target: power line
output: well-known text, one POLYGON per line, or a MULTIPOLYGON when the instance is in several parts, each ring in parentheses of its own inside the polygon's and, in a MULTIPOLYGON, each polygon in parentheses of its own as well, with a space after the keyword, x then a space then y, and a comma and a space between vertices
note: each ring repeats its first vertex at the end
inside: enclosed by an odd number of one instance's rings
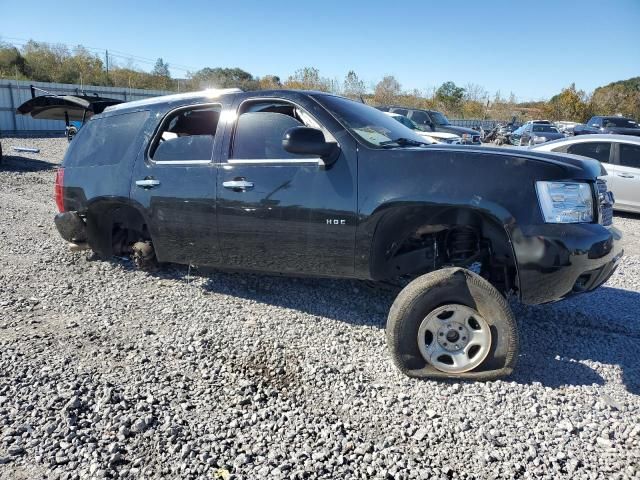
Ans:
MULTIPOLYGON (((108 59, 113 57, 125 60, 134 61, 138 63, 149 65, 155 65, 157 60, 128 53, 116 50, 109 50, 105 48, 92 47, 80 44, 73 45, 68 43, 60 42, 55 43, 15 37, 2 36, 0 39, 7 39, 15 46, 24 47, 28 42, 33 41, 37 43, 46 45, 50 47, 59 45, 71 49, 81 47, 91 51, 99 53, 101 57, 105 53, 105 58, 108 64, 108 59)), ((167 59, 166 63, 168 63, 171 69, 187 72, 197 71, 197 68, 178 63, 174 63, 167 59)))

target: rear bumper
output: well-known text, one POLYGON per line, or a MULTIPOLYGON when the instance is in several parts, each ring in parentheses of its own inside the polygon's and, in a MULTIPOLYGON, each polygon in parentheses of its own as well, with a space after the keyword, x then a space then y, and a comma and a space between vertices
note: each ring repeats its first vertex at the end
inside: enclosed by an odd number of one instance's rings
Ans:
POLYGON ((615 228, 594 224, 556 225, 548 224, 526 227, 514 234, 512 238, 518 266, 521 302, 528 304, 540 304, 559 300, 575 294, 591 291, 605 283, 616 269, 623 255, 621 232, 615 228))
POLYGON ((85 242, 87 240, 86 225, 84 220, 79 216, 77 212, 71 211, 69 212, 64 212, 57 214, 54 218, 54 222, 58 231, 62 238, 68 242, 73 243, 85 242))

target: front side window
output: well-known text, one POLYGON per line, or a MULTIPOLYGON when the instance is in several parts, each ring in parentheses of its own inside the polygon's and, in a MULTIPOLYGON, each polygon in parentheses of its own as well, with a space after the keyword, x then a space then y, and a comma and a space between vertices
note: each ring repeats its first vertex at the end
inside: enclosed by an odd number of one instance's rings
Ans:
MULTIPOLYGON (((317 158, 312 155, 294 154, 286 151, 281 144, 287 130, 294 127, 305 126, 322 130, 328 142, 334 138, 307 112, 298 106, 282 100, 262 100, 246 102, 241 109, 236 123, 232 145, 230 158, 238 160, 296 160, 308 158, 317 158)), ((386 115, 380 112, 380 115, 386 115)))
POLYGON ((166 162, 176 163, 185 162, 201 162, 205 163, 211 161, 214 141, 221 110, 220 104, 215 106, 200 106, 181 109, 171 114, 165 119, 150 151, 149 157, 154 161, 159 163, 166 162))
POLYGON ((595 159, 603 163, 608 163, 609 161, 611 147, 611 143, 605 142, 582 142, 568 146, 566 151, 571 154, 580 155, 595 159))
POLYGON ((449 125, 450 123, 446 116, 443 114, 439 112, 431 112, 431 116, 436 125, 449 125))
POLYGON ((635 145, 620 143, 619 145, 620 151, 620 164, 624 166, 640 169, 640 145, 635 145))

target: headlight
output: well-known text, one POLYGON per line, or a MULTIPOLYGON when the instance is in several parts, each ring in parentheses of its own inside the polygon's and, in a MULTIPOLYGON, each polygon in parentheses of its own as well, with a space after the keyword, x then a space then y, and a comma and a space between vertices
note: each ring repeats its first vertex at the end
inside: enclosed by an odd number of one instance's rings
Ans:
POLYGON ((546 223, 585 223, 592 222, 594 217, 593 212, 593 198, 591 186, 587 183, 567 182, 537 181, 536 188, 540 204, 544 218, 546 223))
POLYGON ((470 141, 472 137, 471 135, 467 133, 463 133, 461 136, 462 140, 466 141, 470 141))

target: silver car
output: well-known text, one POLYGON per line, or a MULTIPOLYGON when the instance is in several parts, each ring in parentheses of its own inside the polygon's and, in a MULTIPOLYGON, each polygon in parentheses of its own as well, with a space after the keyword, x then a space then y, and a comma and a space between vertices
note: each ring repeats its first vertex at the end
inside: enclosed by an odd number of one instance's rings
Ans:
POLYGON ((567 153, 585 156, 598 160, 604 164, 608 173, 607 182, 615 197, 614 210, 640 213, 640 138, 628 135, 598 134, 593 134, 566 138, 531 147, 532 150, 567 153))

